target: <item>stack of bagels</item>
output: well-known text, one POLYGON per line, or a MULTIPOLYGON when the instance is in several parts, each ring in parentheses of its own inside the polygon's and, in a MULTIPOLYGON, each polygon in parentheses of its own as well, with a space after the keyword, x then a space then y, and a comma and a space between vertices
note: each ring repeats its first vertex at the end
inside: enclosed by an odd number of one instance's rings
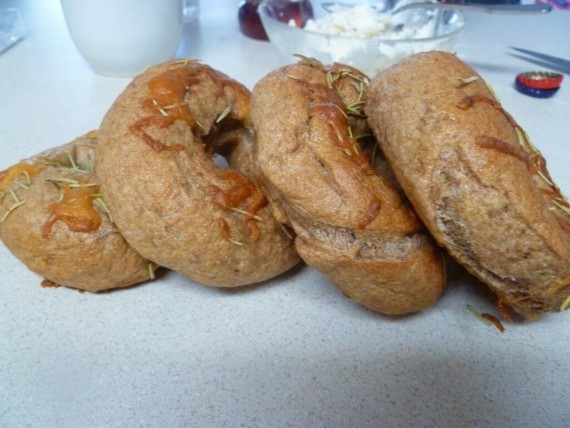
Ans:
POLYGON ((267 281, 302 261, 324 274, 350 298, 371 310, 393 315, 417 312, 436 303, 446 284, 444 257, 449 254, 495 293, 500 303, 531 320, 543 313, 563 311, 570 303, 570 206, 548 174, 544 158, 474 70, 452 54, 433 51, 412 56, 377 74, 372 80, 354 68, 340 64, 327 66, 308 58, 269 73, 250 91, 230 77, 197 61, 178 59, 154 66, 135 78, 109 109, 98 131, 90 132, 68 144, 34 156, 0 172, 0 238, 14 254, 48 282, 94 292, 129 286, 154 278, 157 267, 170 268, 199 283, 217 287, 235 287, 267 281))

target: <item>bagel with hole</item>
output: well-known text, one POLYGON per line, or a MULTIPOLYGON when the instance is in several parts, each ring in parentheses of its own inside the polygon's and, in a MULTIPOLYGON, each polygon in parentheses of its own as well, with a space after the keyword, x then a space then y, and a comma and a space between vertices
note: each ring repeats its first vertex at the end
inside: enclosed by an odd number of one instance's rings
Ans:
POLYGON ((93 292, 131 286, 154 276, 155 265, 144 259, 129 246, 118 231, 109 215, 94 172, 95 160, 96 132, 91 132, 69 143, 28 159, 0 172, 0 238, 10 251, 32 270, 46 279, 46 284, 61 285, 93 292))
POLYGON ((368 78, 356 70, 340 64, 327 67, 312 59, 303 58, 299 63, 273 71, 256 84, 252 92, 250 125, 255 135, 254 157, 262 185, 267 194, 277 219, 296 232, 295 246, 305 262, 327 276, 350 298, 370 309, 387 314, 404 314, 422 310, 436 302, 442 293, 445 281, 444 268, 440 252, 401 193, 397 185, 382 166, 380 157, 369 159, 365 154, 375 143, 366 140, 370 133, 361 110, 366 102, 368 78))
POLYGON ((273 217, 264 195, 247 174, 251 169, 246 155, 232 156, 233 151, 243 152, 242 145, 249 144, 250 135, 243 123, 248 115, 250 93, 245 87, 222 73, 196 61, 180 59, 153 66, 135 78, 113 104, 101 123, 97 157, 97 171, 110 212, 127 241, 142 255, 160 265, 173 269, 202 284, 220 287, 231 287, 262 282, 286 271, 300 261, 289 234, 273 217), (229 167, 217 164, 214 157, 220 153, 228 159, 229 167))
POLYGON ((497 294, 499 305, 506 304, 526 318, 534 319, 544 312, 556 312, 567 307, 570 297, 570 205, 552 180, 546 168, 546 162, 520 126, 503 108, 479 74, 453 54, 433 51, 414 55, 379 73, 371 83, 366 113, 370 124, 399 182, 418 213, 437 241, 448 249, 449 253, 497 294))

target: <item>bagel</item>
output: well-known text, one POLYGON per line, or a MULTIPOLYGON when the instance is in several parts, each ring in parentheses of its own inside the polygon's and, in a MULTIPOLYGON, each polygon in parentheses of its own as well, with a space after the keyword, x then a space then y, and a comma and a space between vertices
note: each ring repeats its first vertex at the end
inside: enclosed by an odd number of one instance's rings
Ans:
POLYGON ((303 58, 299 63, 283 67, 270 73, 258 82, 253 89, 249 124, 255 135, 254 157, 262 185, 266 192, 277 219, 292 228, 296 234, 295 245, 303 260, 332 280, 348 297, 370 309, 387 314, 401 314, 419 311, 432 305, 441 296, 445 281, 443 262, 439 251, 394 182, 385 174, 386 168, 374 169, 356 139, 369 132, 361 110, 366 100, 367 77, 355 69, 339 64, 327 68, 315 60, 303 58))
POLYGON ((281 225, 274 220, 264 194, 244 172, 252 169, 247 164, 249 157, 243 155, 231 157, 231 153, 241 148, 251 137, 242 124, 249 111, 249 91, 243 86, 217 70, 193 60, 174 60, 151 67, 135 78, 113 104, 103 119, 97 150, 97 172, 109 209, 125 238, 140 254, 158 264, 175 270, 195 281, 209 286, 230 287, 259 283, 284 272, 299 262, 293 242, 281 225), (215 164, 214 155, 218 153, 226 156, 230 164, 228 168, 215 164))
POLYGON ((505 304, 528 319, 535 319, 545 312, 558 312, 567 305, 570 298, 570 206, 550 177, 544 159, 517 123, 502 107, 479 74, 452 54, 434 51, 414 55, 379 73, 372 81, 366 111, 369 122, 399 182, 418 213, 435 238, 456 259, 496 294, 500 305, 505 304))
POLYGON ((0 173, 0 238, 12 253, 26 264, 31 270, 44 277, 51 283, 93 292, 129 286, 148 279, 154 275, 155 266, 143 258, 129 247, 110 219, 93 170, 96 139, 96 133, 92 132, 69 143, 21 162, 0 173))

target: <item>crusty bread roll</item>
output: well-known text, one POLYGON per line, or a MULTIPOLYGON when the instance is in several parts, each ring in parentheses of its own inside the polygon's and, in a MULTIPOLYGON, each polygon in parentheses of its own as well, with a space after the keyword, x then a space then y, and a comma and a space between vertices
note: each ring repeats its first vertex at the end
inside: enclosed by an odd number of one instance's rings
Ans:
POLYGON ((503 109, 483 80, 475 71, 452 54, 440 52, 429 52, 414 55, 379 73, 372 81, 366 111, 369 122, 398 180, 418 213, 438 242, 449 250, 450 254, 495 292, 501 301, 531 320, 544 312, 559 311, 570 294, 570 210, 568 202, 550 178, 543 158, 511 116, 503 109))
POLYGON ((196 61, 180 59, 156 65, 137 76, 113 104, 101 124, 97 154, 97 173, 110 210, 119 228, 129 243, 144 256, 162 266, 168 267, 204 285, 223 287, 232 287, 262 282, 284 272, 299 262, 292 240, 274 219, 263 194, 247 176, 248 156, 236 156, 227 169, 217 166, 213 159, 215 153, 222 153, 229 158, 234 150, 240 150, 241 144, 248 144, 249 134, 242 124, 249 111, 249 91, 242 85, 222 73, 196 61))
POLYGON ((250 125, 255 135, 256 145, 254 155, 260 175, 259 179, 267 193, 276 218, 294 229, 296 236, 295 244, 300 255, 307 263, 327 276, 351 298, 370 309, 388 314, 400 314, 419 311, 433 304, 441 295, 445 281, 442 262, 439 252, 396 186, 385 176, 376 173, 355 138, 369 132, 361 110, 366 98, 367 78, 358 71, 339 64, 326 68, 315 60, 304 59, 300 63, 275 70, 261 80, 253 89, 251 104, 250 125))
POLYGON ((148 279, 154 275, 155 265, 144 259, 128 245, 113 223, 109 215, 94 172, 95 161, 96 132, 91 132, 67 144, 27 159, 0 173, 0 238, 9 249, 32 270, 53 283, 93 292, 129 286, 148 279))

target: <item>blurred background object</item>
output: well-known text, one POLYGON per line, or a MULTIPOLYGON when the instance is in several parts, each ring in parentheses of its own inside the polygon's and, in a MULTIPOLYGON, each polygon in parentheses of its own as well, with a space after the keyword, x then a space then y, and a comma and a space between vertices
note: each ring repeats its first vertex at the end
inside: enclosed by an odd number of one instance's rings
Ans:
POLYGON ((22 18, 18 10, 14 8, 7 8, 9 9, 0 10, 0 54, 25 37, 26 32, 22 18))
POLYGON ((189 23, 193 21, 199 17, 200 7, 200 0, 183 0, 183 14, 185 23, 189 23))
POLYGON ((175 54, 183 32, 183 9, 181 0, 102 0, 92 1, 60 0, 69 31, 78 50, 94 71, 105 76, 118 77, 132 77, 151 65, 172 58, 175 54))

